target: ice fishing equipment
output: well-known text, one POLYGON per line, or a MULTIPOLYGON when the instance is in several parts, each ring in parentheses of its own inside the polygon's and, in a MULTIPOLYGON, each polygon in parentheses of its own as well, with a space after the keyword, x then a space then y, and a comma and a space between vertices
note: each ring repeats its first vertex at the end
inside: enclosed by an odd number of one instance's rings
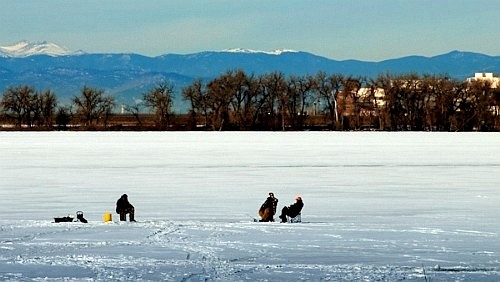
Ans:
POLYGON ((71 222, 73 221, 73 217, 70 217, 69 215, 65 217, 55 217, 54 219, 55 223, 66 222, 71 222))
POLYGON ((105 213, 104 214, 104 222, 111 222, 112 220, 112 214, 108 212, 107 212, 105 213))
POLYGON ((293 217, 287 216, 287 222, 292 223, 300 223, 302 222, 301 218, 301 214, 300 212, 297 216, 293 217))

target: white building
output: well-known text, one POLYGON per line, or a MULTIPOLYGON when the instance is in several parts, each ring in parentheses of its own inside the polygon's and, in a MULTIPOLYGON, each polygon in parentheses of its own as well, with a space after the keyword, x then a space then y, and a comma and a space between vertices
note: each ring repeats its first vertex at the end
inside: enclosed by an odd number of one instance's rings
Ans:
POLYGON ((496 77, 492 74, 494 73, 475 73, 474 77, 471 77, 466 80, 469 82, 469 83, 473 81, 489 81, 491 84, 491 88, 498 88, 500 85, 500 77, 496 77))
POLYGON ((385 105, 384 96, 385 98, 385 93, 384 89, 380 88, 377 88, 373 89, 373 94, 371 93, 372 89, 370 88, 360 88, 357 93, 357 94, 361 99, 365 99, 371 96, 372 100, 371 102, 375 105, 375 101, 376 102, 376 106, 381 107, 385 105))

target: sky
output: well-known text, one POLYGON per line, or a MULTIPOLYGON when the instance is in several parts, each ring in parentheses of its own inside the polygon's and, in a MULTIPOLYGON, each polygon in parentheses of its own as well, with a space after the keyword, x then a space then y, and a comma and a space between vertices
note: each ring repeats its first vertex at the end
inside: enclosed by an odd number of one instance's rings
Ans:
POLYGON ((434 56, 454 50, 478 52, 490 55, 500 55, 500 37, 496 35, 500 25, 500 0, 314 0, 308 1, 288 0, 105 0, 70 1, 66 0, 0 0, 0 46, 7 46, 22 40, 52 42, 72 50, 81 50, 92 53, 114 53, 129 52, 152 56, 174 53, 186 54, 204 51, 240 48, 268 51, 279 49, 289 49, 308 52, 338 60, 355 59, 371 61, 378 61, 410 55, 434 56))

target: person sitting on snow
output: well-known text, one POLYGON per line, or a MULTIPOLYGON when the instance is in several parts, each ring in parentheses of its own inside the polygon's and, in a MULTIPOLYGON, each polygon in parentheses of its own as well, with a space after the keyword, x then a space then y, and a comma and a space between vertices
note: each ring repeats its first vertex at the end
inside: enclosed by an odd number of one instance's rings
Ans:
POLYGON ((88 222, 83 216, 83 212, 81 211, 77 211, 76 216, 77 214, 77 218, 80 222, 84 223, 88 223, 88 222))
POLYGON ((128 212, 130 222, 135 222, 134 215, 134 209, 133 205, 129 203, 127 194, 123 194, 118 200, 116 204, 116 211, 120 216, 120 221, 126 221, 126 215, 128 212))
POLYGON ((274 193, 270 191, 269 196, 266 200, 261 206, 259 210, 259 215, 261 218, 260 222, 274 222, 274 215, 275 215, 278 202, 278 199, 274 197, 274 193))
POLYGON ((287 222, 287 216, 294 218, 298 215, 299 215, 302 209, 304 204, 303 203, 301 196, 296 196, 295 201, 296 199, 296 202, 287 207, 288 206, 283 207, 281 215, 278 217, 280 218, 282 223, 287 222))

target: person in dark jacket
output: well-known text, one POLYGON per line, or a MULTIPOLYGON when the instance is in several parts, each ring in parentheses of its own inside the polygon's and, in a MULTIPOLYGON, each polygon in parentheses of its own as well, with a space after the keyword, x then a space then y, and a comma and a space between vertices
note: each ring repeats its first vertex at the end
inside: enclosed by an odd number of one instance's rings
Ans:
POLYGON ((278 201, 277 197, 276 199, 273 192, 269 192, 269 196, 266 200, 261 206, 259 210, 259 215, 261 218, 260 222, 274 222, 274 215, 275 215, 278 202, 278 201))
POLYGON ((132 222, 135 222, 134 213, 134 207, 133 205, 129 203, 127 194, 123 194, 118 200, 116 204, 116 211, 120 216, 120 221, 126 221, 126 215, 128 212, 129 216, 129 220, 132 222))
POLYGON ((303 203, 301 196, 296 196, 296 201, 295 203, 288 206, 283 207, 281 215, 278 217, 280 218, 282 223, 287 222, 287 216, 294 218, 300 213, 302 209, 304 204, 303 203))

